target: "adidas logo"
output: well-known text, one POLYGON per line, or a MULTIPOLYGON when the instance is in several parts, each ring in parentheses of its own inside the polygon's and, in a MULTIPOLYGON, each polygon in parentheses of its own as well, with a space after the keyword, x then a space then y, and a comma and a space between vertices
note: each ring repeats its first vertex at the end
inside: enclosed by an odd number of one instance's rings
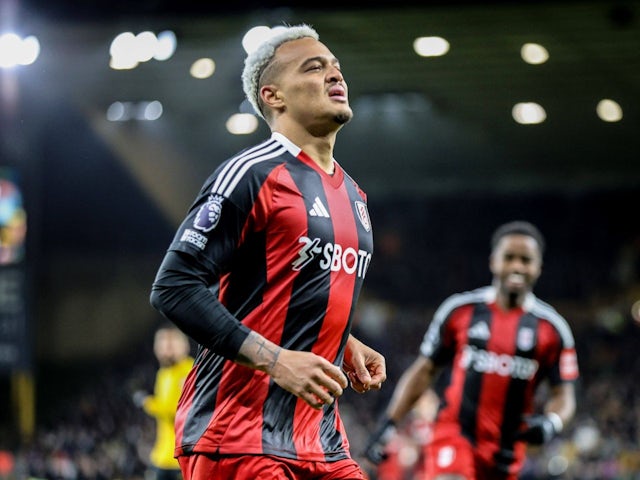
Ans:
POLYGON ((316 196, 313 203, 312 207, 309 211, 309 214, 312 216, 331 218, 326 208, 318 197, 316 196))
POLYGON ((490 336, 490 332, 488 326, 485 322, 480 322, 475 325, 469 329, 468 334, 468 338, 471 338, 483 340, 487 340, 490 336))

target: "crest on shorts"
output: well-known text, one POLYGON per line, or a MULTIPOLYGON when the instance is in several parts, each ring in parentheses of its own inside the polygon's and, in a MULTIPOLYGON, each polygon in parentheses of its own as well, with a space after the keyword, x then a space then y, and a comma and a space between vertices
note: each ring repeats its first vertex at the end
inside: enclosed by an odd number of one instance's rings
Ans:
POLYGON ((203 232, 208 232, 214 229, 218 223, 221 215, 222 207, 222 203, 225 198, 220 195, 211 195, 205 204, 201 206, 197 213, 193 224, 194 228, 203 232))
POLYGON ((436 464, 437 462, 438 467, 442 468, 446 468, 453 464, 456 457, 456 451, 454 447, 448 445, 444 446, 438 450, 436 464))
POLYGON ((367 205, 363 202, 359 201, 355 201, 355 206, 358 218, 365 229, 368 233, 371 229, 371 225, 370 218, 368 212, 367 205))

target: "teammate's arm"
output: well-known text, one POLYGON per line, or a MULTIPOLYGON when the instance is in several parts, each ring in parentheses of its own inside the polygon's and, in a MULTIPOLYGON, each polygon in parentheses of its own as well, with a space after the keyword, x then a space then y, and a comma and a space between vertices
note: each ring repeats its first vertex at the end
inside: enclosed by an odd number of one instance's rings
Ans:
POLYGON ((545 414, 554 414, 558 416, 562 422, 563 426, 568 424, 573 418, 575 414, 576 408, 575 388, 573 382, 565 382, 551 388, 550 396, 545 405, 545 414))
POLYGON ((570 382, 564 382, 551 388, 550 396, 545 404, 544 413, 530 416, 524 419, 525 425, 525 429, 519 433, 518 438, 526 441, 531 444, 540 445, 546 443, 563 430, 565 425, 572 419, 575 413, 576 406, 575 391, 574 384, 570 382))
POLYGON ((408 369, 403 373, 398 382, 386 411, 386 415, 397 424, 403 420, 409 412, 415 405, 423 393, 431 386, 435 372, 435 368, 432 360, 421 355, 419 355, 408 369))
POLYGON ((396 431, 396 427, 412 409, 426 390, 431 386, 436 370, 432 360, 420 354, 412 364, 401 376, 395 388, 390 402, 385 412, 378 422, 378 426, 367 442, 364 455, 376 465, 386 458, 385 447, 396 431))

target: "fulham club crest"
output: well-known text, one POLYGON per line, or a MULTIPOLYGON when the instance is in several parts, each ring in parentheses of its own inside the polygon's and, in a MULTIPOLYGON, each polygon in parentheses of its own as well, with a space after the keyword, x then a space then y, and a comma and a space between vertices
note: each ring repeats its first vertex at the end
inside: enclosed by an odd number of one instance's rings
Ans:
POLYGON ((355 206, 358 218, 365 229, 368 233, 371 229, 371 224, 369 216, 367 207, 365 203, 360 201, 355 201, 355 206))
POLYGON ((517 339, 516 343, 518 348, 523 351, 528 351, 532 349, 534 345, 534 337, 535 333, 533 329, 527 327, 523 327, 518 332, 517 339))
POLYGON ((193 225, 196 229, 206 233, 214 229, 218 223, 221 214, 223 197, 219 195, 211 195, 205 204, 201 206, 196 215, 193 225))

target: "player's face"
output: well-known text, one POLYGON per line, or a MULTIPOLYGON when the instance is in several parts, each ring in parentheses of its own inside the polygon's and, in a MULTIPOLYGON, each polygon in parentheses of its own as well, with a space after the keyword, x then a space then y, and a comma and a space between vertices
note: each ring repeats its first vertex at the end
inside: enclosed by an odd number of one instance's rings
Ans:
POLYGON ((189 344, 187 339, 178 332, 168 329, 161 329, 156 332, 154 343, 154 352, 158 361, 161 366, 167 366, 172 365, 186 356, 189 352, 189 344))
POLYGON ((494 283, 503 295, 516 295, 520 296, 524 293, 531 291, 541 273, 542 260, 540 250, 536 240, 530 236, 519 234, 514 234, 503 236, 492 253, 490 260, 490 268, 494 278, 494 283))
POLYGON ((327 124, 333 129, 349 121, 353 115, 348 100, 348 89, 341 72, 339 62, 324 44, 310 38, 304 38, 282 44, 276 52, 276 60, 282 67, 276 79, 278 93, 284 101, 286 113, 310 130, 326 128, 327 124))

